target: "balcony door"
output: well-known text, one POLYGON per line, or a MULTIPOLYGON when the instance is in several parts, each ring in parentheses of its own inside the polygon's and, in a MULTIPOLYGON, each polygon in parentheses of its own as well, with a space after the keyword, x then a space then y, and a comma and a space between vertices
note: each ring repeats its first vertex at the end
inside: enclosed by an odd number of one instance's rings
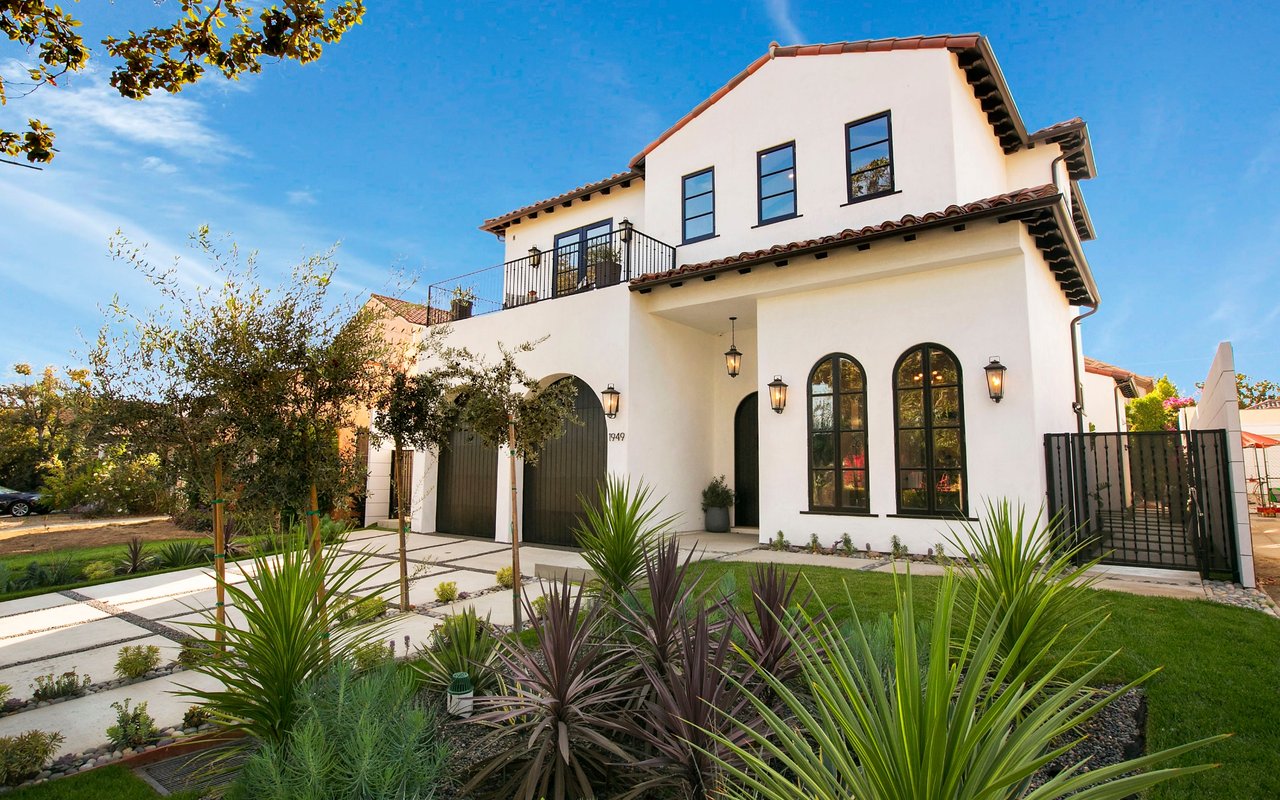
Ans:
POLYGON ((616 263, 617 258, 609 259, 609 251, 613 249, 612 240, 612 218, 560 234, 555 237, 555 273, 554 296, 562 296, 591 288, 595 285, 606 285, 616 283, 616 279, 610 281, 600 268, 601 262, 608 261, 616 263))

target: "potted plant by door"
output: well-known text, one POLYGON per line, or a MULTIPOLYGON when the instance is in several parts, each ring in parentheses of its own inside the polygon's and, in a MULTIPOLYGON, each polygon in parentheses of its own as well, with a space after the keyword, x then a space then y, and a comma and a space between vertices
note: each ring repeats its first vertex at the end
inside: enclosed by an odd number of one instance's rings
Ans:
POLYGON ((587 261, 588 269, 591 273, 591 281, 597 288, 601 288, 615 285, 621 281, 621 264, 617 250, 606 244, 600 244, 589 247, 587 251, 587 261))
POLYGON ((472 314, 473 305, 475 296, 473 291, 459 285, 453 289, 450 308, 452 320, 468 319, 472 314))
POLYGON ((735 500, 735 493, 727 484, 725 476, 721 475, 710 482, 702 494, 702 508, 704 512, 704 529, 709 532, 726 532, 730 530, 729 519, 729 507, 733 505, 735 500))

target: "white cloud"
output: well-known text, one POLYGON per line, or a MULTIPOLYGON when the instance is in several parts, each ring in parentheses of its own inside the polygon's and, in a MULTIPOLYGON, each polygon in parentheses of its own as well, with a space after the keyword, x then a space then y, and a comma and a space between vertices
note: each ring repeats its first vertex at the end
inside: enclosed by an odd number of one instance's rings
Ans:
POLYGON ((293 190, 287 192, 286 196, 289 203, 293 205, 315 205, 317 200, 313 192, 309 190, 293 190))
POLYGON ((177 171, 177 167, 170 163, 156 156, 146 156, 141 163, 142 168, 154 172, 161 174, 172 174, 177 171))
POLYGON ((764 0, 766 10, 771 20, 776 27, 783 44, 798 44, 808 41, 806 36, 800 31, 793 18, 790 0, 764 0))

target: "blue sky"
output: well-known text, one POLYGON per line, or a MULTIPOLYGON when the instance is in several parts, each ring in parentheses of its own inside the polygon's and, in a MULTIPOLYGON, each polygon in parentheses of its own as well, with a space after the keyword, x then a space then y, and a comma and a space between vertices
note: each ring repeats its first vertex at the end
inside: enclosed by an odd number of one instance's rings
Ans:
MULTIPOLYGON (((774 0, 716 3, 665 2, 434 4, 370 0, 365 22, 313 66, 279 65, 234 85, 214 78, 182 94, 135 103, 112 95, 103 68, 0 109, 6 128, 37 114, 57 127, 62 154, 43 173, 0 165, 0 363, 76 364, 113 293, 140 307, 158 300, 126 265, 109 260, 106 239, 118 227, 162 261, 184 251, 186 236, 202 223, 262 251, 264 269, 280 271, 303 255, 340 242, 340 287, 354 294, 388 289, 398 269, 428 282, 500 262, 501 245, 476 227, 483 219, 621 170, 657 134, 778 40, 783 44, 975 31, 989 36, 1029 129, 1081 115, 1090 125, 1100 176, 1083 186, 1099 235, 1085 247, 1104 297, 1102 311, 1085 323, 1086 352, 1143 373, 1169 373, 1186 390, 1203 376, 1218 340, 1233 340, 1239 368, 1255 377, 1280 378, 1280 77, 1280 62, 1261 34, 1276 25, 1268 4, 1059 3, 884 4, 774 0)), ((145 24, 175 12, 173 3, 76 4, 90 35, 145 24)), ((0 67, 9 75, 22 50, 0 44, 0 67)), ((183 273, 197 282, 206 274, 189 264, 183 273)))

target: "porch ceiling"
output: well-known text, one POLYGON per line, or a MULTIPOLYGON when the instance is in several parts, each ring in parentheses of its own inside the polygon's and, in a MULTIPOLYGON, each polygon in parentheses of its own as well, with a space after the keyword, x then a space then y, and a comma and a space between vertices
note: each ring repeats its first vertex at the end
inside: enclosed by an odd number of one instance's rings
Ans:
POLYGON ((756 297, 748 296, 710 300, 706 302, 653 311, 656 315, 704 332, 728 335, 731 327, 729 317, 737 316, 736 326, 738 330, 753 329, 757 326, 757 304, 756 297))

